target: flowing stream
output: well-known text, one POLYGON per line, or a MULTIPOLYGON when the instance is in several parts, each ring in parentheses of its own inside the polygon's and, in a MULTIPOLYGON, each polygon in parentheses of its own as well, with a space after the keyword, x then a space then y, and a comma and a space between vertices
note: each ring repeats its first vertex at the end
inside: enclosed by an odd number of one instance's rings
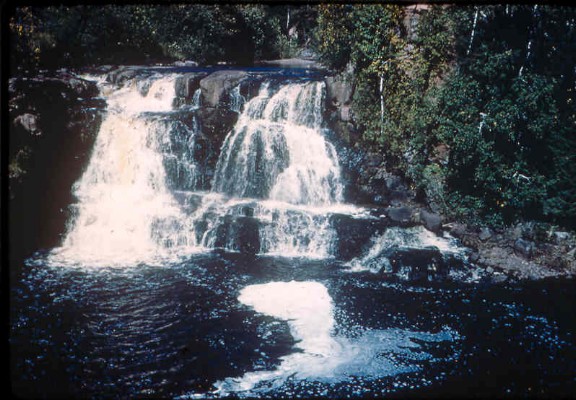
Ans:
POLYGON ((435 235, 421 228, 387 227, 373 232, 363 246, 346 258, 341 250, 351 246, 345 233, 355 224, 367 231, 385 219, 368 208, 344 202, 345 184, 337 151, 324 120, 326 88, 321 77, 278 71, 251 72, 257 87, 251 98, 239 85, 230 90, 228 109, 237 115, 237 122, 223 140, 208 189, 201 183, 207 167, 196 158, 199 140, 203 139, 202 94, 199 88, 186 105, 178 101, 175 84, 180 72, 170 71, 131 79, 118 86, 95 76, 108 107, 89 162, 80 180, 72 188, 77 201, 61 247, 41 251, 26 261, 11 290, 11 378, 15 391, 23 396, 124 398, 129 397, 195 398, 236 397, 348 397, 398 395, 461 395, 514 396, 574 393, 576 364, 573 311, 576 290, 572 281, 501 283, 467 261, 467 250, 452 237, 435 235))

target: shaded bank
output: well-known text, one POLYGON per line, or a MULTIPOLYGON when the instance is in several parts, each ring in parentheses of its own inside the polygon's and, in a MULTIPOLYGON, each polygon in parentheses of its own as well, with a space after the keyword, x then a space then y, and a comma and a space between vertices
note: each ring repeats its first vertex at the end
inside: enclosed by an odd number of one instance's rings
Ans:
POLYGON ((106 104, 99 96, 99 92, 95 83, 83 79, 72 73, 63 70, 56 73, 27 78, 12 77, 9 81, 9 115, 8 187, 9 191, 9 232, 10 256, 17 259, 29 255, 32 251, 57 245, 62 238, 66 222, 71 216, 69 208, 73 201, 71 187, 81 176, 91 152, 106 104))

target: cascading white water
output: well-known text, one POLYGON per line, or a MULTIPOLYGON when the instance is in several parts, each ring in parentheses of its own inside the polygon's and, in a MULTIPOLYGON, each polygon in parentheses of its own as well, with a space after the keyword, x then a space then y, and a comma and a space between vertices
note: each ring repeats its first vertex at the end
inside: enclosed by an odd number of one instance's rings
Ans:
POLYGON ((258 202, 255 208, 255 215, 262 223, 260 229, 261 251, 268 253, 322 257, 330 256, 330 248, 335 237, 329 221, 329 208, 342 200, 342 187, 338 160, 335 149, 322 135, 324 90, 324 83, 320 82, 286 84, 273 93, 269 84, 263 84, 258 95, 247 103, 235 127, 225 139, 216 170, 213 190, 238 198, 258 198, 267 200, 258 202))
POLYGON ((74 193, 78 200, 76 216, 70 225, 62 247, 55 252, 59 258, 87 263, 131 263, 145 260, 158 255, 158 242, 165 246, 180 245, 194 246, 193 237, 185 232, 174 235, 176 229, 166 230, 166 226, 180 226, 185 219, 166 184, 167 180, 164 164, 166 154, 170 154, 169 123, 161 117, 171 111, 175 96, 173 75, 160 78, 150 78, 147 91, 142 90, 143 85, 136 82, 128 82, 124 87, 117 89, 100 82, 101 90, 108 102, 108 111, 102 123, 89 164, 81 179, 74 185, 74 193))
POLYGON ((324 96, 324 84, 319 82, 285 85, 272 95, 268 85, 263 86, 258 96, 247 104, 234 129, 225 140, 215 174, 214 190, 236 197, 268 198, 293 204, 306 204, 310 205, 329 204, 340 201, 342 197, 342 190, 338 161, 334 147, 321 135, 322 123, 322 104, 324 96))
POLYGON ((237 85, 230 93, 230 109, 236 113, 240 113, 243 106, 246 100, 242 94, 241 93, 240 88, 241 90, 240 85, 237 85))
POLYGON ((228 107, 240 113, 236 127, 226 136, 216 167, 212 193, 196 192, 196 181, 201 171, 194 158, 196 136, 201 129, 196 119, 200 90, 196 91, 191 104, 175 110, 175 76, 166 75, 128 81, 121 89, 100 81, 100 88, 108 103, 108 111, 103 122, 87 169, 73 189, 78 200, 75 217, 70 223, 63 245, 52 254, 60 260, 100 265, 136 263, 216 247, 237 250, 242 239, 235 223, 246 207, 253 209, 258 222, 259 252, 289 256, 328 257, 336 237, 330 222, 331 212, 342 212, 342 187, 336 150, 323 136, 323 120, 324 82, 287 83, 275 88, 271 81, 263 82, 258 96, 247 102, 241 95, 239 86, 232 91, 228 107))

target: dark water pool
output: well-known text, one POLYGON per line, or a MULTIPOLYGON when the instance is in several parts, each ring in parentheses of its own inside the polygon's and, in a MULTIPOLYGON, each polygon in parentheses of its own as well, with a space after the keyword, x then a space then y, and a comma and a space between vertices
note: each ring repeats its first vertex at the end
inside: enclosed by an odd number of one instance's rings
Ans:
MULTIPOLYGON (((162 266, 143 265, 124 268, 49 267, 42 256, 21 266, 21 273, 15 274, 10 285, 10 356, 12 389, 18 396, 64 398, 206 398, 224 396, 271 397, 478 396, 482 397, 523 396, 571 397, 576 392, 575 281, 556 280, 510 284, 441 282, 408 282, 367 272, 349 272, 345 266, 337 262, 275 257, 257 257, 210 253, 162 266), (246 287, 293 281, 308 289, 326 288, 328 297, 316 305, 312 291, 308 300, 290 286, 276 300, 280 305, 297 304, 295 318, 260 312, 238 298, 246 287), (304 342, 327 346, 324 353, 308 349, 304 342)), ((271 307, 271 300, 263 297, 256 300, 263 307, 271 307)))

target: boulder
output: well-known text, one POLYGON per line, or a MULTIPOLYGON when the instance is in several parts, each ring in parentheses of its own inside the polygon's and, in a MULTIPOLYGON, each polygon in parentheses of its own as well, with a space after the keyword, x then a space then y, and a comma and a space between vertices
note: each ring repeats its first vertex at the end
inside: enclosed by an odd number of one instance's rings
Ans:
POLYGON ((569 232, 560 231, 556 231, 553 235, 554 239, 557 244, 560 243, 564 242, 570 239, 570 235, 571 236, 569 232))
POLYGON ((389 223, 386 219, 374 217, 366 218, 355 218, 349 215, 343 214, 335 214, 331 216, 330 222, 337 234, 336 242, 334 248, 336 258, 342 260, 351 260, 352 258, 361 256, 368 246, 372 245, 371 237, 381 234, 388 228, 389 223))
POLYGON ((225 70, 223 71, 217 71, 200 80, 200 87, 202 90, 202 101, 205 106, 216 108, 223 105, 224 101, 228 100, 226 96, 233 88, 248 77, 248 73, 245 71, 225 70))
POLYGON ((449 224, 450 234, 457 238, 462 238, 468 234, 468 229, 467 225, 458 222, 454 222, 454 223, 449 224))
POLYGON ((196 91, 200 86, 200 80, 205 77, 206 77, 207 73, 198 72, 200 73, 189 73, 178 76, 175 81, 175 88, 176 96, 182 98, 188 103, 193 97, 196 91))
POLYGON ((490 228, 484 227, 483 227, 478 235, 478 238, 482 241, 486 241, 493 237, 493 233, 490 228))
POLYGON ((414 213, 413 209, 409 207, 405 206, 399 207, 389 207, 387 210, 387 216, 393 221, 399 223, 407 223, 412 221, 412 217, 414 213))
POLYGON ((525 258, 529 259, 532 257, 534 249, 534 243, 521 238, 517 239, 514 243, 514 250, 516 254, 517 255, 522 256, 525 258))
POLYGON ((380 272, 388 274, 391 273, 396 274, 400 279, 414 282, 425 281, 434 281, 446 279, 451 268, 462 268, 462 262, 454 258, 446 260, 442 253, 437 249, 414 249, 391 247, 381 255, 386 258, 388 262, 383 262, 384 266, 380 272))
POLYGON ((438 233, 442 230, 442 219, 440 215, 428 212, 424 210, 420 210, 420 217, 421 221, 425 227, 427 229, 433 232, 438 233))

